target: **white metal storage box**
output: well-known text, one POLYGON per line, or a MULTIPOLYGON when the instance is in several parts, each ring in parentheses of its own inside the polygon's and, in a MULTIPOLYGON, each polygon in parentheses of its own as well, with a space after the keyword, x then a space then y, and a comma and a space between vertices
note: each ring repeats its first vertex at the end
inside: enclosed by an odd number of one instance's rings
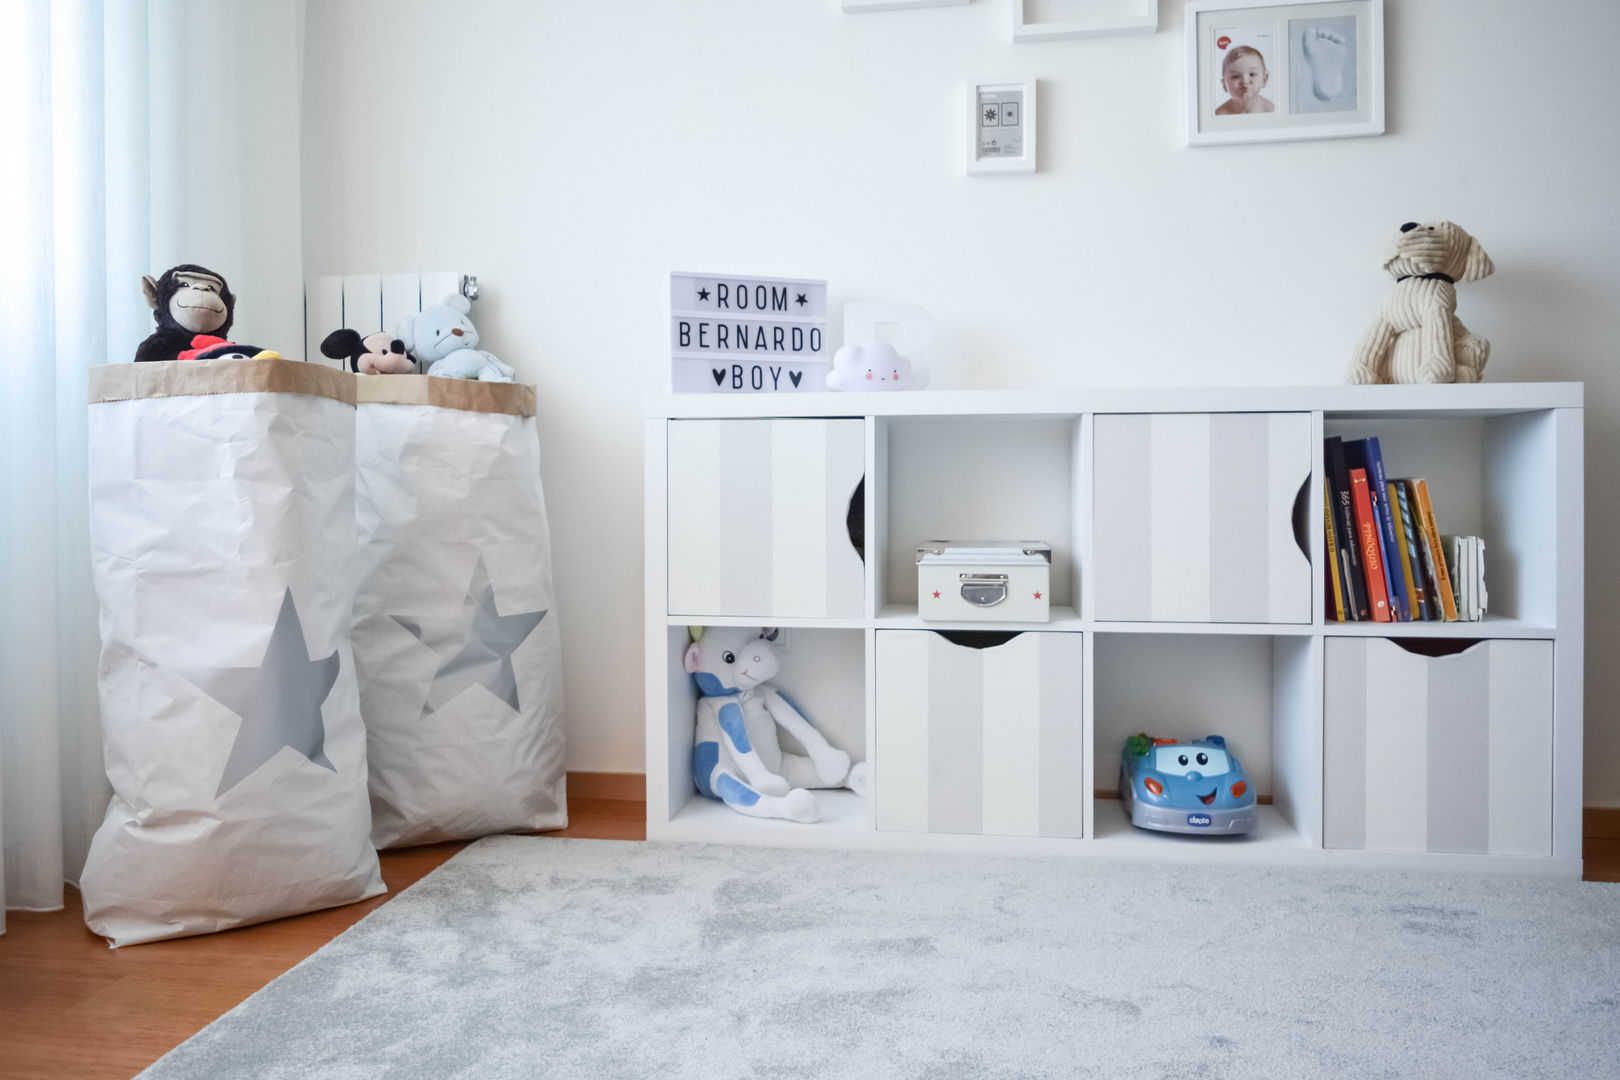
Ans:
POLYGON ((1051 547, 1043 541, 928 540, 917 546, 918 616, 925 620, 963 620, 1045 622, 1049 620, 1051 547))

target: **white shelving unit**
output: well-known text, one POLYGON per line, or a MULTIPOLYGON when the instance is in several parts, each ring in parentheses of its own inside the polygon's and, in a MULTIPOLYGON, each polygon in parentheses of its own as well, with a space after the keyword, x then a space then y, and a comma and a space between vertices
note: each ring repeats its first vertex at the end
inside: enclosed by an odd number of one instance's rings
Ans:
POLYGON ((1583 387, 1579 384, 1490 383, 1466 386, 1121 389, 874 394, 698 395, 651 399, 645 412, 648 839, 771 845, 1057 854, 1187 862, 1322 865, 1580 877, 1583 582, 1583 387), (820 792, 824 820, 812 826, 747 818, 695 793, 690 770, 695 692, 679 661, 690 624, 784 627, 778 678, 834 743, 869 763, 873 793, 820 792), (1491 614, 1480 623, 1336 623, 1324 618, 1321 440, 1378 435, 1390 476, 1426 476, 1443 531, 1486 537, 1491 614), (1139 730, 1170 736, 1226 734, 1263 801, 1258 830, 1243 838, 1181 838, 1131 828, 1115 794, 1123 738, 1139 730), (1038 537, 1052 544, 1051 621, 1044 623, 929 623, 917 617, 913 546, 925 537, 1038 537), (1006 638, 965 638, 959 663, 935 663, 932 676, 892 647, 921 631, 1065 633, 1063 648, 991 655, 1006 638), (1017 664, 1069 664, 1061 696, 1022 688, 1017 664), (912 695, 963 698, 957 680, 969 666, 985 711, 910 706, 912 695), (994 739, 1012 717, 1059 752, 1007 750, 994 739), (849 543, 852 461, 861 460, 864 551, 849 543), (1040 722, 991 709, 1005 682, 1040 722), (1069 829, 1063 808, 1084 807, 1078 835, 1000 835, 1069 829), (676 610, 670 596, 699 597, 706 610, 676 610), (992 766, 964 759, 985 746, 1002 755, 992 766))

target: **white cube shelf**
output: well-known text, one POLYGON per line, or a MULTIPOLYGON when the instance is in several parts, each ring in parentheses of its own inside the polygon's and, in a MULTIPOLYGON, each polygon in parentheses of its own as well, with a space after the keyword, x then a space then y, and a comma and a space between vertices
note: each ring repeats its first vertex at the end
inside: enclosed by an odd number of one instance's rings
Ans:
POLYGON ((1435 386, 806 394, 783 398, 692 396, 651 399, 646 424, 648 838, 664 840, 1081 855, 1205 863, 1323 865, 1578 877, 1581 873, 1583 390, 1579 383, 1435 386), (823 820, 813 826, 748 819, 696 794, 690 767, 694 693, 679 660, 688 623, 786 626, 789 646, 777 685, 810 696, 838 741, 870 765, 871 797, 822 792, 823 820), (1324 610, 1321 439, 1378 435, 1389 475, 1427 478, 1443 531, 1485 536, 1492 612, 1480 623, 1334 623, 1324 610), (1170 736, 1228 735, 1262 798, 1259 827, 1246 838, 1167 837, 1130 827, 1115 797, 1122 739, 1139 729, 1170 736), (1052 544, 1052 618, 1048 624, 932 623, 917 618, 914 546, 932 537, 1033 537, 1052 544), (744 545, 724 525, 741 519, 755 531, 744 545))

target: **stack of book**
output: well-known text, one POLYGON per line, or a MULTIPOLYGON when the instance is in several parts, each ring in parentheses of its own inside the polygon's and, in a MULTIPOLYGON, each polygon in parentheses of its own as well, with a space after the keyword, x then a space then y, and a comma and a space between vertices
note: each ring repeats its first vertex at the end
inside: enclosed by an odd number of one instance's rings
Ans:
POLYGON ((1483 618, 1487 605, 1483 560, 1484 543, 1481 538, 1446 535, 1441 538, 1459 616, 1462 620, 1477 621, 1483 618))
POLYGON ((1387 478, 1378 438, 1346 440, 1336 436, 1325 439, 1325 494, 1326 550, 1330 557, 1326 582, 1328 619, 1338 621, 1437 621, 1478 620, 1484 613, 1482 543, 1476 538, 1441 537, 1425 478, 1387 478))

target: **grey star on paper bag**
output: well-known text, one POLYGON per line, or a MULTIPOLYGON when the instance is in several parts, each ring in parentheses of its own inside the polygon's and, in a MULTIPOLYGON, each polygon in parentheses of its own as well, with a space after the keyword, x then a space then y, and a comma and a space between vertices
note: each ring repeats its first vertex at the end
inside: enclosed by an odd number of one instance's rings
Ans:
POLYGON ((337 650, 323 660, 311 660, 290 588, 284 598, 263 658, 257 667, 177 669, 182 676, 240 717, 240 723, 216 793, 216 799, 271 759, 285 746, 293 749, 315 764, 337 772, 324 752, 325 730, 321 707, 337 680, 341 662, 337 650))
POLYGON ((480 685, 516 711, 521 709, 511 656, 546 615, 550 609, 504 615, 498 611, 491 582, 482 557, 477 564, 459 616, 438 619, 391 616, 398 623, 441 658, 420 717, 425 718, 474 685, 480 685))

